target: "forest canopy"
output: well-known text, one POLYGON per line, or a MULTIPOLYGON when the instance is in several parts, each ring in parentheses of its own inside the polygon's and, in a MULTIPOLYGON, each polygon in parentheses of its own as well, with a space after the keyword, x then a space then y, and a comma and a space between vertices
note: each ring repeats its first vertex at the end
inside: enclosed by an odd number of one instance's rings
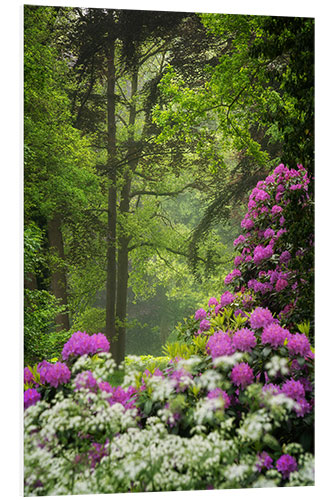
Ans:
MULTIPOLYGON (((42 356, 50 358, 59 355, 60 346, 74 331, 103 332, 110 341, 112 353, 118 363, 128 354, 160 354, 163 343, 172 338, 175 326, 195 308, 204 303, 208 294, 218 295, 233 264, 233 241, 237 235, 250 191, 281 162, 293 169, 301 163, 312 176, 314 169, 314 70, 314 20, 309 18, 186 13, 87 8, 51 7, 25 5, 24 10, 24 143, 25 359, 32 363, 42 356)), ((308 226, 314 223, 311 209, 307 215, 308 226)))

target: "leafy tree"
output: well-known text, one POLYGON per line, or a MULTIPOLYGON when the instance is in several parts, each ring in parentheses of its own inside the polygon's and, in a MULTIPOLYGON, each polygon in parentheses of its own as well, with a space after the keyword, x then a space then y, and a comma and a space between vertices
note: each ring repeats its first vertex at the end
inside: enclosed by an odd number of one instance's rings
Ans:
MULTIPOLYGON (((68 287, 67 282, 67 269, 63 239, 64 226, 70 221, 79 220, 83 212, 94 198, 94 203, 99 190, 99 184, 92 167, 92 156, 88 147, 89 143, 71 124, 69 101, 63 89, 66 78, 67 67, 58 55, 58 51, 54 43, 58 19, 58 9, 46 7, 25 6, 24 17, 24 69, 25 73, 24 104, 25 186, 25 222, 28 227, 33 222, 41 229, 42 241, 38 250, 44 255, 41 273, 34 282, 34 286, 41 290, 50 290, 60 301, 62 305, 67 306, 68 287)), ((62 313, 57 315, 56 319, 59 329, 69 329, 69 312, 63 308, 62 313)))
MULTIPOLYGON (((85 11, 75 10, 76 15, 70 40, 77 73, 77 87, 73 93, 73 106, 77 113, 75 123, 85 131, 91 131, 96 124, 96 145, 100 151, 100 171, 106 180, 105 185, 108 190, 108 201, 104 206, 108 217, 106 299, 106 333, 111 341, 113 354, 119 362, 124 357, 128 278, 134 274, 138 278, 140 272, 138 262, 145 262, 158 252, 187 257, 188 253, 185 236, 178 237, 166 221, 166 216, 161 212, 162 199, 175 196, 188 190, 207 190, 214 181, 214 174, 202 177, 202 165, 208 159, 199 155, 202 145, 195 149, 183 142, 181 137, 170 141, 164 146, 153 141, 157 127, 152 123, 151 107, 158 97, 157 86, 171 56, 175 37, 178 44, 182 36, 178 25, 185 26, 189 16, 182 14, 91 9, 85 11), (104 107, 106 118, 101 124, 100 110, 104 107)), ((200 256, 203 261, 212 260, 206 256, 200 256)))
POLYGON ((191 247, 191 259, 195 270, 197 261, 196 255, 197 244, 215 223, 229 218, 231 209, 243 199, 246 192, 251 188, 282 160, 291 165, 301 161, 312 172, 313 159, 313 20, 300 18, 278 18, 263 16, 204 14, 202 20, 207 29, 220 39, 220 44, 224 43, 217 62, 214 60, 207 72, 207 78, 197 82, 195 93, 187 83, 179 67, 170 69, 161 82, 161 90, 173 105, 155 108, 154 118, 163 128, 159 139, 163 141, 181 133, 185 141, 197 141, 207 128, 207 124, 214 124, 219 143, 238 151, 237 160, 231 169, 229 177, 222 177, 202 220, 194 232, 191 247))

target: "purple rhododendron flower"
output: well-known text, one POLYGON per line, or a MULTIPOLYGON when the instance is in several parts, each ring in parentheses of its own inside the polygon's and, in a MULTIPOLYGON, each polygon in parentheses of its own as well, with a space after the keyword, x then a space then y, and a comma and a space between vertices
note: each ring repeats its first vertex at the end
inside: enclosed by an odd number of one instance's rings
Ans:
POLYGON ((278 385, 271 383, 267 383, 269 384, 265 384, 262 388, 262 392, 264 393, 268 392, 273 395, 276 395, 281 393, 282 392, 280 387, 278 385))
POLYGON ((237 245, 241 244, 245 242, 245 237, 243 235, 239 235, 234 241, 234 243, 233 241, 234 246, 239 246, 237 245))
POLYGON ((230 376, 232 381, 236 386, 240 386, 242 390, 243 389, 254 381, 254 376, 253 371, 249 365, 248 364, 248 363, 243 362, 235 365, 233 368, 230 376))
POLYGON ((234 264, 236 268, 243 260, 243 257, 239 255, 237 255, 234 260, 234 264))
POLYGON ((281 389, 284 394, 289 397, 296 400, 300 397, 304 397, 305 396, 305 392, 303 384, 299 381, 293 380, 295 379, 291 379, 289 380, 288 380, 283 384, 281 389))
POLYGON ((272 314, 269 310, 268 308, 257 307, 253 312, 251 315, 250 320, 251 327, 255 329, 261 328, 266 326, 273 322, 273 318, 272 314))
POLYGON ((248 231, 253 228, 254 224, 253 220, 248 218, 244 218, 241 223, 241 227, 247 230, 248 231))
POLYGON ((171 379, 176 381, 177 382, 177 386, 176 390, 177 392, 181 391, 185 391, 188 386, 189 386, 190 382, 193 378, 192 374, 187 371, 186 369, 182 368, 173 371, 170 377, 171 379))
POLYGON ((287 346, 289 352, 292 356, 299 355, 304 357, 311 356, 312 352, 311 350, 311 346, 309 341, 305 334, 295 333, 297 334, 290 334, 287 346))
POLYGON ((232 339, 235 346, 237 350, 244 352, 251 352, 252 348, 256 346, 257 341, 255 337, 254 332, 249 329, 245 328, 243 328, 237 331, 236 331, 232 339))
POLYGON ((219 357, 219 356, 232 355, 236 350, 231 338, 228 334, 221 331, 219 331, 211 335, 206 345, 206 350, 208 354, 212 356, 213 359, 219 357))
POLYGON ((86 354, 90 354, 92 351, 91 337, 85 332, 76 331, 71 337, 65 344, 62 351, 62 357, 65 361, 71 356, 80 356, 86 354))
POLYGON ((266 229, 264 233, 264 237, 265 239, 269 239, 273 237, 275 233, 275 231, 273 229, 269 228, 267 229, 266 229))
POLYGON ((295 459, 291 456, 288 454, 284 454, 277 460, 276 465, 277 470, 282 473, 282 475, 284 479, 289 477, 290 473, 297 470, 297 463, 295 459))
POLYGON ((24 392, 24 407, 25 409, 31 406, 36 404, 41 398, 41 396, 39 392, 35 389, 34 388, 30 388, 25 391, 24 392))
POLYGON ((29 384, 35 382, 34 376, 30 369, 27 367, 25 367, 24 370, 24 384, 29 384))
POLYGON ((207 314, 205 310, 202 308, 198 309, 195 313, 195 320, 200 320, 205 319, 207 314))
POLYGON ((75 389, 76 391, 82 388, 93 389, 97 388, 97 382, 93 375, 91 371, 87 370, 78 374, 75 379, 75 389))
POLYGON ((123 389, 120 385, 111 389, 111 396, 108 400, 109 404, 112 406, 117 403, 119 403, 123 405, 125 409, 134 408, 136 407, 135 402, 136 389, 132 386, 129 386, 127 390, 123 389))
POLYGON ((279 259, 280 263, 288 263, 291 258, 291 255, 289 251, 286 250, 281 253, 283 254, 281 254, 279 259))
POLYGON ((271 210, 272 215, 276 215, 281 213, 283 211, 282 207, 278 205, 274 205, 271 210))
POLYGON ((222 397, 224 404, 224 409, 226 410, 230 405, 230 399, 228 395, 225 391, 218 387, 208 392, 207 397, 209 399, 214 399, 222 397))
POLYGON ((285 340, 289 338, 290 334, 288 330, 283 328, 279 325, 275 323, 271 323, 264 327, 262 334, 261 339, 262 344, 269 344, 273 347, 276 348, 284 345, 285 340))
POLYGON ((218 304, 215 308, 215 314, 218 315, 220 310, 222 309, 222 305, 220 304, 218 304))
POLYGON ((46 382, 52 386, 57 388, 59 384, 64 384, 69 382, 71 375, 70 371, 66 364, 58 362, 50 365, 45 376, 46 382))
POLYGON ((110 348, 109 342, 104 334, 100 333, 94 334, 91 336, 85 332, 78 331, 73 334, 70 339, 66 342, 62 351, 62 357, 65 361, 71 356, 80 356, 86 354, 94 354, 98 352, 108 352, 110 348))
POLYGON ((111 385, 106 381, 100 381, 102 382, 98 382, 98 386, 100 390, 109 393, 111 393, 113 389, 111 385))
POLYGON ((260 473, 263 468, 270 469, 273 467, 273 460, 268 453, 264 451, 264 452, 258 454, 257 456, 257 460, 256 467, 260 473))
POLYGON ((276 283, 275 286, 276 291, 280 292, 288 286, 288 284, 287 280, 279 278, 276 283))
POLYGON ((94 354, 98 352, 109 352, 110 348, 110 344, 108 340, 105 335, 101 333, 97 333, 92 335, 91 338, 92 354, 94 354))
POLYGON ((224 307, 232 303, 235 299, 235 297, 231 292, 227 291, 225 293, 221 295, 221 297, 220 302, 222 307, 224 307))
POLYGON ((208 307, 210 306, 214 306, 218 305, 218 301, 215 297, 211 297, 208 302, 208 307))
POLYGON ((299 397, 296 401, 296 405, 294 409, 295 412, 298 417, 303 417, 303 416, 311 411, 311 404, 303 397, 299 397))
POLYGON ((264 201, 270 198, 270 196, 266 191, 258 189, 257 192, 255 196, 255 200, 258 201, 264 201))
POLYGON ((232 272, 227 275, 224 281, 225 284, 227 285, 231 283, 235 277, 240 277, 241 275, 241 271, 237 269, 234 269, 232 272))
POLYGON ((273 254, 273 250, 272 246, 268 245, 267 247, 261 246, 263 245, 259 245, 255 247, 253 256, 253 260, 255 264, 259 264, 262 260, 270 258, 273 254))
POLYGON ((209 330, 211 325, 210 324, 209 320, 208 320, 205 319, 200 322, 200 329, 201 331, 205 331, 209 330))
POLYGON ((45 360, 43 360, 43 361, 39 363, 37 367, 37 371, 39 374, 40 378, 40 382, 41 384, 45 384, 47 382, 46 377, 48 371, 52 364, 45 360))

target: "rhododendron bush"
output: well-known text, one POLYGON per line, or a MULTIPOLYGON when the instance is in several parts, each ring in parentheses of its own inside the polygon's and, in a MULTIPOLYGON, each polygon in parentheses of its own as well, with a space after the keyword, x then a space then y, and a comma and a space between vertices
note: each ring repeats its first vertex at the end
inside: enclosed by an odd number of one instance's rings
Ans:
POLYGON ((296 248, 288 234, 288 207, 294 192, 297 205, 309 203, 307 195, 308 178, 302 166, 293 171, 281 165, 263 183, 259 183, 250 196, 249 211, 242 223, 245 233, 237 238, 235 245, 240 254, 235 257, 235 269, 226 277, 226 283, 234 286, 219 297, 213 297, 178 328, 179 341, 164 346, 164 358, 128 357, 125 366, 125 376, 121 385, 113 386, 114 361, 109 353, 109 342, 103 334, 74 333, 63 348, 61 359, 54 362, 44 360, 33 367, 24 368, 25 446, 25 495, 97 494, 106 493, 314 485, 314 350, 307 316, 299 323, 294 321, 298 307, 302 308, 304 265, 308 265, 307 247, 296 248))
POLYGON ((244 232, 233 242, 238 254, 235 258, 233 271, 225 278, 225 285, 231 284, 235 290, 248 288, 258 295, 261 304, 270 308, 272 312, 280 313, 292 324, 308 321, 311 325, 310 334, 313 338, 314 280, 314 243, 313 204, 309 191, 310 180, 306 170, 299 164, 295 170, 280 164, 264 181, 260 181, 249 196, 248 211, 241 223, 244 232))

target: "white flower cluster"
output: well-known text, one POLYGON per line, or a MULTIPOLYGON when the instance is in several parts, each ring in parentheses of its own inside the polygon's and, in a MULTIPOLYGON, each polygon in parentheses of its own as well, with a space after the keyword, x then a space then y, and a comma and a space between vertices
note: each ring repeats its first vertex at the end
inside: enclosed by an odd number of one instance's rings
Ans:
POLYGON ((263 435, 268 432, 272 431, 272 426, 271 419, 267 412, 266 408, 262 408, 257 411, 253 413, 249 413, 245 418, 242 424, 237 431, 242 441, 254 442, 262 439, 263 435))
POLYGON ((270 360, 266 365, 265 367, 268 372, 269 377, 273 378, 279 373, 281 373, 281 375, 286 375, 289 373, 289 369, 288 365, 289 361, 287 358, 283 358, 279 356, 275 355, 270 360))

